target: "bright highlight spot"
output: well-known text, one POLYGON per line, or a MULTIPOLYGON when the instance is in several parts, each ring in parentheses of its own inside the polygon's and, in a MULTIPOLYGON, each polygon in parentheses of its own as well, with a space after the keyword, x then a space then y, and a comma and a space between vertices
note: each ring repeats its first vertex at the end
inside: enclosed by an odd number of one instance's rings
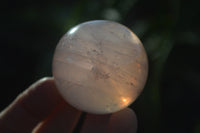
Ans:
POLYGON ((73 28, 69 31, 69 34, 73 34, 74 33, 78 30, 79 26, 77 26, 73 28))
POLYGON ((123 98, 122 100, 123 102, 127 102, 127 99, 123 98))

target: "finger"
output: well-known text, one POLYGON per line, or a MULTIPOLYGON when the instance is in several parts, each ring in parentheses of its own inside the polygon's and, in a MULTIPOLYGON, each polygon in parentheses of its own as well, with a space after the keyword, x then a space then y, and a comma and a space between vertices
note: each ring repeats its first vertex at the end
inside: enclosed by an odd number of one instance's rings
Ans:
POLYGON ((81 133, 104 133, 106 132, 109 121, 111 115, 110 114, 106 115, 99 115, 91 114, 87 114, 82 128, 81 133))
POLYGON ((81 114, 81 111, 78 110, 69 105, 65 102, 62 102, 59 107, 58 106, 55 112, 54 112, 48 117, 40 124, 35 128, 33 132, 36 133, 71 133, 76 125, 76 124, 78 121, 81 114))
POLYGON ((137 127, 137 121, 135 113, 131 110, 131 109, 127 108, 123 110, 115 113, 111 115, 96 115, 88 114, 86 117, 86 119, 83 125, 81 133, 103 133, 136 133, 137 127))
POLYGON ((107 130, 108 133, 136 133, 137 129, 137 119, 135 114, 134 111, 129 108, 127 108, 123 110, 113 114, 112 115, 110 118, 110 119, 107 130))
POLYGON ((8 133, 12 132, 13 133, 17 132, 24 133, 31 132, 31 131, 37 124, 39 122, 49 115, 58 104, 63 101, 55 86, 53 78, 43 78, 35 83, 31 86, 25 91, 16 98, 15 101, 0 114, 0 132, 8 133))

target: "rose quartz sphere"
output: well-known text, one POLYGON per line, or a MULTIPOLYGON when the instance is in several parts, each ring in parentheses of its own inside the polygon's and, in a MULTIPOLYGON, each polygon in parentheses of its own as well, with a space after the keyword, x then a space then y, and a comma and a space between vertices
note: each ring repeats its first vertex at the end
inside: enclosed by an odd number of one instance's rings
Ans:
POLYGON ((136 35, 126 27, 118 23, 110 21, 100 20, 95 21, 91 21, 80 24, 70 29, 60 40, 56 48, 53 60, 53 76, 54 76, 56 85, 60 93, 67 102, 78 109, 89 113, 98 114, 104 114, 116 112, 130 105, 139 95, 143 89, 146 81, 148 70, 148 65, 146 53, 142 44, 136 35))

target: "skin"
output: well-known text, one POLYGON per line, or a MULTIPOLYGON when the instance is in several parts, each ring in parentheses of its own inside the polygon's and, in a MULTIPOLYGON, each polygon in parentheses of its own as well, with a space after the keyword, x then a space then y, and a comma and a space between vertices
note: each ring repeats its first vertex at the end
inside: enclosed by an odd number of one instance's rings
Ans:
MULTIPOLYGON (((64 101, 64 100, 59 93, 55 85, 53 78, 47 77, 49 78, 44 78, 36 82, 19 95, 9 106, 0 113, 0 132, 3 133, 54 133, 72 133, 79 119, 82 112, 74 108, 64 101)), ((126 108, 121 111, 106 115, 102 115, 86 114, 84 122, 81 128, 81 133, 136 133, 137 127, 137 121, 135 113, 129 108, 126 108)))

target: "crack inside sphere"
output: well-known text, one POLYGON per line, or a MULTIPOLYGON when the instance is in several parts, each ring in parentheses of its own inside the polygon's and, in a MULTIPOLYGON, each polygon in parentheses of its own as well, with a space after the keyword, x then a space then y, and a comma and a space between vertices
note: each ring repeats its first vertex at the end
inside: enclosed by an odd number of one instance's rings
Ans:
POLYGON ((56 48, 53 60, 53 75, 58 89, 60 93, 67 102, 76 108, 83 111, 95 114, 103 114, 116 112, 130 105, 139 95, 143 89, 146 81, 148 70, 148 66, 146 53, 142 44, 136 35, 126 27, 118 23, 110 21, 100 20, 96 20, 83 23, 70 29, 60 40, 56 48))

